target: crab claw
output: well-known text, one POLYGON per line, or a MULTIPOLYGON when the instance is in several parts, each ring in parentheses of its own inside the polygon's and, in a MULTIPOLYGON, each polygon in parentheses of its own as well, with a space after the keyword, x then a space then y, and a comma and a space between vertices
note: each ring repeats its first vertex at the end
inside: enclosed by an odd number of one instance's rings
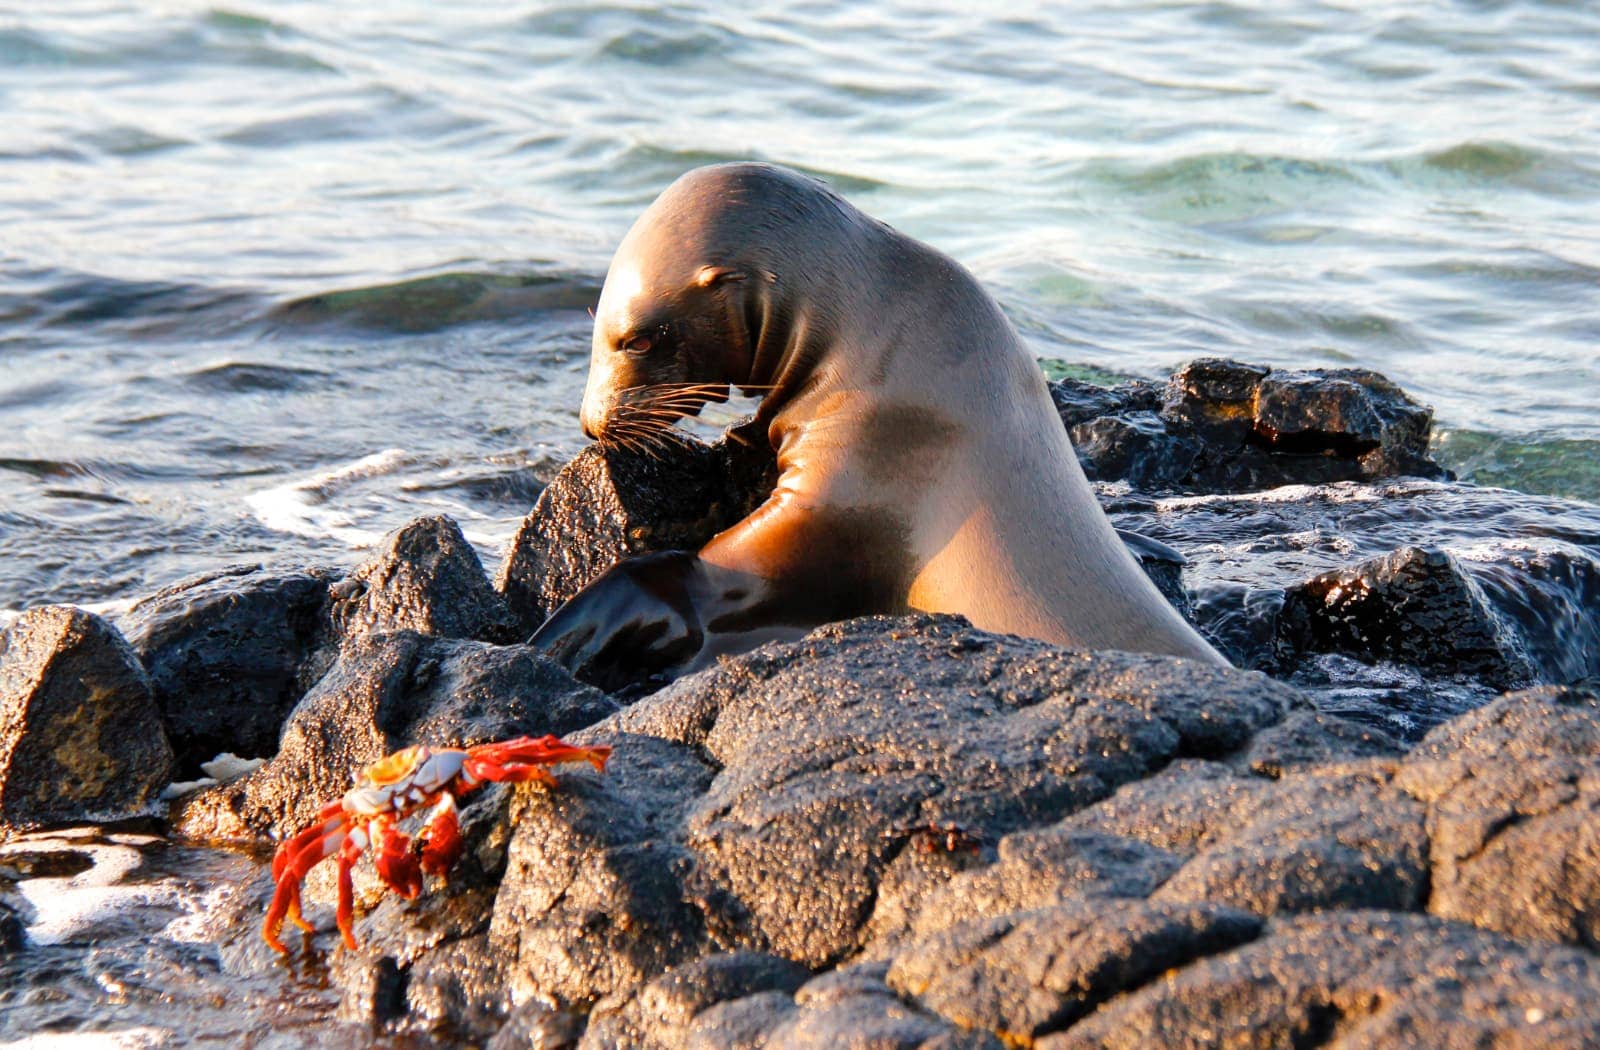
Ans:
POLYGON ((522 737, 469 749, 463 770, 474 779, 502 782, 521 782, 537 780, 550 785, 554 780, 540 767, 573 762, 588 761, 598 773, 603 771, 612 749, 608 746, 583 747, 569 744, 554 735, 548 735, 538 738, 522 737))
POLYGON ((453 796, 444 794, 430 814, 424 830, 419 837, 425 841, 420 860, 422 869, 429 874, 442 877, 452 868, 464 850, 464 842, 460 834, 457 804, 453 796))
POLYGON ((422 873, 416 855, 412 852, 410 837, 400 830, 391 817, 382 817, 372 822, 370 833, 375 850, 374 865, 381 880, 403 898, 412 900, 419 895, 423 886, 422 873))

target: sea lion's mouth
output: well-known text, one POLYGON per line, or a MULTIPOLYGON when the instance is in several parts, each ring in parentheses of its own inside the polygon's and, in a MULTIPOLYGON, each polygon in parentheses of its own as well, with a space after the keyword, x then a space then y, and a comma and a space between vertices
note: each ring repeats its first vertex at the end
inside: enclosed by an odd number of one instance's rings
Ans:
POLYGON ((596 438, 600 443, 659 458, 666 443, 674 439, 673 429, 679 420, 698 415, 707 403, 728 401, 729 395, 728 383, 667 383, 635 386, 618 391, 597 428, 596 438))

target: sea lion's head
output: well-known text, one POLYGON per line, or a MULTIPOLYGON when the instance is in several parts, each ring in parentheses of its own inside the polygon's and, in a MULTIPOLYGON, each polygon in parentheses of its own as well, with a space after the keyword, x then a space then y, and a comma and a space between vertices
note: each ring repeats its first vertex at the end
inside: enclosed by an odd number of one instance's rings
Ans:
POLYGON ((819 252, 805 250, 818 231, 838 222, 848 207, 819 181, 768 164, 738 163, 699 168, 677 179, 635 222, 612 259, 596 313, 589 372, 580 418, 586 436, 605 442, 662 431, 678 418, 698 412, 707 401, 725 401, 730 384, 748 390, 767 384, 773 358, 782 355, 795 314, 784 293, 802 282, 819 252))

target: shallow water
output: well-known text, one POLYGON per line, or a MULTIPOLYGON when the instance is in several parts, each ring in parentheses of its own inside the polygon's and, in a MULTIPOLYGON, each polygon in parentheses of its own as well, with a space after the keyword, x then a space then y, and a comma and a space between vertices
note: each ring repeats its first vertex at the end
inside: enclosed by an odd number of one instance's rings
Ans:
POLYGON ((1381 370, 1438 408, 1440 454, 1469 478, 1545 492, 1600 499, 1600 120, 1600 9, 1578 4, 1104 3, 980 13, 940 4, 577 5, 130 4, 84 1, 13 7, 0 29, 0 607, 126 598, 221 562, 268 559, 351 561, 357 548, 421 511, 455 513, 491 558, 551 466, 579 444, 575 418, 592 303, 611 249, 635 214, 679 171, 712 160, 759 157, 822 173, 865 209, 956 255, 992 288, 1041 355, 1146 375, 1203 352, 1296 366, 1356 364, 1381 370))

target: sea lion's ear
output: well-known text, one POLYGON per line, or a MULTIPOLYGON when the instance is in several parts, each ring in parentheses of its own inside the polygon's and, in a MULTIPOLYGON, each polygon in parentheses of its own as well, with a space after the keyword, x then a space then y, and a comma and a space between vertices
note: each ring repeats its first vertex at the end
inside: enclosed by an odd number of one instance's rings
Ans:
POLYGON ((700 269, 695 278, 695 284, 705 289, 721 283, 742 281, 746 279, 746 274, 740 271, 725 267, 708 265, 700 269))

